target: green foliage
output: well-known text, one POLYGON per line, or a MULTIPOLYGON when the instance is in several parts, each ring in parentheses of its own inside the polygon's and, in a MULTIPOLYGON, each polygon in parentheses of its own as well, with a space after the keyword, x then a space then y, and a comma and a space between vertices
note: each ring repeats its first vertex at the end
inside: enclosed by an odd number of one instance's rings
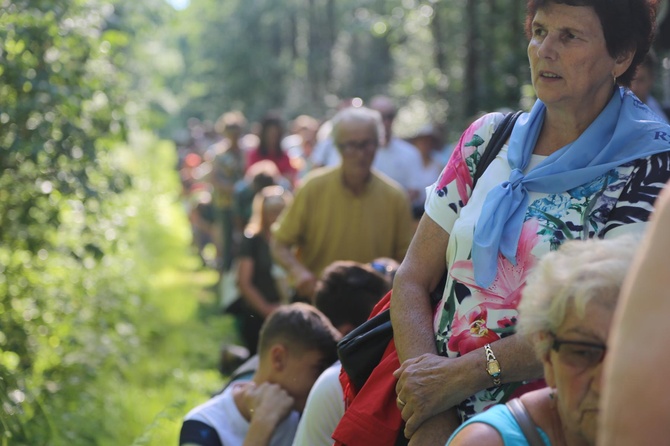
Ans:
MULTIPOLYGON (((143 84, 129 75, 150 69, 137 61, 147 48, 137 42, 169 8, 162 0, 153 2, 66 0, 3 0, 0 15, 0 193, 0 445, 130 444, 136 439, 155 437, 151 422, 163 425, 167 416, 177 423, 185 407, 202 398, 202 388, 215 386, 211 376, 194 379, 187 369, 174 378, 179 359, 162 342, 168 338, 186 352, 188 347, 174 339, 187 321, 197 321, 197 300, 186 300, 193 277, 187 274, 182 285, 162 292, 150 278, 167 270, 177 275, 184 264, 174 257, 188 258, 189 228, 176 199, 179 188, 174 146, 160 144, 153 138, 134 139, 130 147, 123 141, 161 114, 141 111, 153 102, 160 83, 155 77, 143 84), (154 365, 150 348, 161 353, 154 365), (153 84, 155 91, 141 88, 153 84)), ((200 347, 214 354, 216 346, 201 340, 200 347)), ((170 427, 171 442, 176 437, 175 426, 170 427)))
POLYGON ((308 2, 257 0, 250 2, 234 1, 192 0, 190 6, 177 14, 181 19, 170 32, 184 59, 184 72, 173 77, 171 85, 179 92, 180 112, 172 117, 170 127, 181 126, 191 116, 213 121, 225 110, 240 109, 253 121, 269 109, 282 109, 288 119, 304 112, 322 118, 344 97, 358 96, 366 100, 376 94, 391 94, 407 109, 399 125, 401 135, 407 135, 428 121, 447 122, 458 132, 463 128, 475 113, 503 107, 517 108, 523 85, 527 83, 526 41, 523 33, 524 5, 514 0, 342 0, 312 0, 308 2))
POLYGON ((127 341, 125 336, 97 337, 97 330, 126 317, 124 301, 135 292, 133 282, 123 291, 107 286, 127 274, 127 262, 114 262, 125 253, 115 238, 127 224, 125 216, 117 213, 117 193, 129 185, 129 178, 116 170, 107 148, 123 135, 123 124, 113 114, 123 106, 115 90, 122 85, 111 60, 115 52, 100 36, 103 30, 105 10, 92 8, 81 2, 58 1, 54 3, 20 1, 5 3, 0 20, 3 80, 0 90, 1 113, 0 139, 3 149, 0 153, 0 238, 0 367, 14 405, 6 406, 2 419, 16 415, 21 420, 50 428, 27 431, 17 428, 14 422, 4 422, 3 437, 13 444, 44 444, 52 425, 49 412, 42 410, 45 400, 55 393, 79 384, 79 380, 91 377, 102 363, 111 360, 119 345, 127 341))

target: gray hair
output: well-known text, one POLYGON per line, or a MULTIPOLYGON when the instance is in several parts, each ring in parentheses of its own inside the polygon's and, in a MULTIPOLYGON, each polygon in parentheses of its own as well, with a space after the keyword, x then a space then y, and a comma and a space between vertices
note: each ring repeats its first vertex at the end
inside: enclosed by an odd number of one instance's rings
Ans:
POLYGON ((366 122, 371 124, 376 131, 377 142, 383 141, 385 134, 383 123, 379 112, 366 107, 347 107, 336 114, 332 119, 332 129, 333 141, 337 146, 337 142, 335 139, 338 133, 340 125, 343 123, 360 122, 366 122))
POLYGON ((631 264, 639 242, 639 236, 626 235, 608 240, 597 239, 568 241, 556 251, 551 252, 542 258, 529 277, 519 305, 519 321, 516 328, 518 333, 533 343, 538 358, 543 358, 550 349, 551 341, 545 334, 556 332, 563 323, 568 309, 574 308, 579 316, 583 317, 588 303, 592 300, 614 311, 622 284, 631 264))

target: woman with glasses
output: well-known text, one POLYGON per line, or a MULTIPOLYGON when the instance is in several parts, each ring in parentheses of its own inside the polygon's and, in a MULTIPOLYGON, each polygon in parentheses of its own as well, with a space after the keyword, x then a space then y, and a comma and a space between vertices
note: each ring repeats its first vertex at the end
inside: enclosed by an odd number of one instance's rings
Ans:
POLYGON ((523 432, 517 417, 530 419, 531 427, 546 445, 595 445, 603 360, 607 350, 608 335, 620 290, 636 248, 636 237, 625 236, 609 240, 572 241, 544 257, 530 276, 519 307, 520 314, 516 332, 534 346, 538 359, 542 362, 548 387, 523 394, 520 398, 492 407, 464 423, 454 434, 447 444, 452 446, 467 445, 492 445, 519 446, 533 444, 523 432), (520 414, 512 413, 515 404, 520 414))

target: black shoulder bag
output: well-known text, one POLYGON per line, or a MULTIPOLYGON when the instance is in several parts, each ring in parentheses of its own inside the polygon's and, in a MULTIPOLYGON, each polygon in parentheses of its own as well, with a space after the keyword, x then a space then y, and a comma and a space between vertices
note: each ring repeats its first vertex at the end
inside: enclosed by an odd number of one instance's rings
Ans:
MULTIPOLYGON (((337 352, 343 368, 356 390, 360 390, 374 369, 379 363, 389 343, 393 337, 393 331, 390 319, 390 310, 386 309, 368 320, 342 338, 337 345, 337 352)), ((508 113, 498 125, 478 163, 477 168, 473 176, 473 190, 478 180, 489 165, 493 161, 508 138, 521 111, 513 113, 508 113)), ((432 306, 436 305, 441 299, 446 283, 447 273, 446 271, 435 290, 430 294, 432 306)))

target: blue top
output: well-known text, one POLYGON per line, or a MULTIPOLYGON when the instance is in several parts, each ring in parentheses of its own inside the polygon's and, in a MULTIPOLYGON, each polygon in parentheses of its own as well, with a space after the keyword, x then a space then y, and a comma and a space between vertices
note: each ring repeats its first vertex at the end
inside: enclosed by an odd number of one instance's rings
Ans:
MULTIPOLYGON (((482 423, 487 424, 496 429, 502 438, 505 446, 530 446, 519 425, 506 405, 502 404, 498 404, 466 421, 455 431, 447 442, 447 446, 450 445, 453 439, 464 427, 473 423, 482 423)), ((545 432, 538 427, 537 429, 545 445, 551 446, 549 439, 545 432)))

